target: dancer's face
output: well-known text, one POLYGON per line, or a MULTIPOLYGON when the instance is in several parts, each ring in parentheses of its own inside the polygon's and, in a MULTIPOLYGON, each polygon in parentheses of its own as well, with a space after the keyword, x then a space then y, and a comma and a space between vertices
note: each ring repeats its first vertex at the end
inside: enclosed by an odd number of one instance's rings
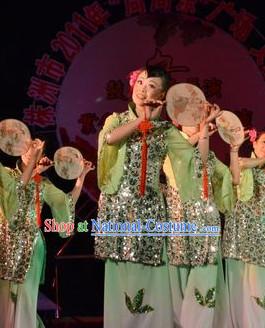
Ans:
POLYGON ((135 102, 136 107, 140 106, 138 107, 144 106, 144 103, 149 100, 161 100, 165 97, 165 93, 163 89, 163 83, 162 78, 158 77, 147 77, 147 73, 146 71, 142 71, 138 76, 133 89, 132 97, 134 104, 135 102))
POLYGON ((263 133, 253 144, 254 151, 257 157, 260 158, 264 158, 265 156, 265 133, 263 133))

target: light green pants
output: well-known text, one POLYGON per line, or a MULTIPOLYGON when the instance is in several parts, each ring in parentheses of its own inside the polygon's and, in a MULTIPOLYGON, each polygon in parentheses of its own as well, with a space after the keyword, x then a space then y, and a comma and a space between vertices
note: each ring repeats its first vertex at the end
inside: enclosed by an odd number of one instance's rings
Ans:
POLYGON ((193 267, 185 266, 169 266, 170 285, 174 312, 174 319, 175 327, 180 328, 227 328, 226 324, 227 302, 226 292, 224 280, 224 275, 220 253, 218 256, 218 263, 215 265, 210 264, 202 266, 193 267))
MULTIPOLYGON (((111 328, 174 328, 171 295, 167 262, 162 266, 157 267, 129 262, 115 262, 107 259, 105 266, 105 287, 104 310, 104 328, 111 328)), ((166 262, 166 257, 164 253, 164 259, 166 262)))
POLYGON ((226 259, 226 280, 228 293, 229 307, 229 323, 228 328, 265 328, 265 268, 257 265, 245 263, 239 260, 231 259, 226 259))
POLYGON ((43 267, 45 252, 44 243, 40 232, 34 243, 34 251, 32 256, 30 269, 27 273, 25 281, 21 284, 16 284, 9 281, 3 280, 0 279, 0 328, 40 328, 44 326, 37 314, 37 302, 39 286, 43 267))

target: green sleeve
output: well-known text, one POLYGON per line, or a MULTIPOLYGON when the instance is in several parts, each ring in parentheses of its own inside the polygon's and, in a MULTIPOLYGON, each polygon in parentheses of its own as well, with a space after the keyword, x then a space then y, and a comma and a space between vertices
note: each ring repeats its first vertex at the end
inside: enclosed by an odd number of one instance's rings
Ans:
POLYGON ((166 138, 168 156, 171 164, 174 177, 176 183, 176 187, 178 188, 182 201, 188 201, 191 197, 197 199, 200 195, 200 187, 195 173, 195 166, 194 153, 196 150, 181 134, 177 128, 172 127, 167 131, 166 138))
POLYGON ((220 212, 224 213, 226 212, 230 212, 233 208, 236 200, 236 196, 235 191, 233 187, 231 173, 229 168, 214 156, 214 162, 213 171, 212 175, 211 180, 213 191, 214 200, 220 212))
POLYGON ((98 183, 100 190, 110 194, 116 191, 118 181, 122 175, 122 167, 118 163, 123 161, 121 154, 123 154, 123 158, 125 155, 125 150, 124 143, 122 144, 108 145, 106 141, 106 134, 109 133, 120 125, 120 121, 118 113, 112 113, 106 120, 102 130, 99 135, 98 148, 98 161, 97 165, 98 183))
POLYGON ((20 176, 16 176, 14 173, 14 170, 4 167, 0 162, 0 201, 1 213, 3 217, 10 221, 19 208, 23 208, 22 203, 24 199, 24 190, 20 176))
MULTIPOLYGON (((45 180, 43 194, 44 200, 49 206, 51 210, 53 217, 56 221, 56 223, 70 223, 74 224, 75 214, 75 205, 71 193, 65 193, 61 190, 54 186, 49 180, 45 180)), ((60 233, 60 237, 68 237, 66 233, 60 233)))
POLYGON ((252 169, 243 169, 240 173, 240 182, 238 186, 237 187, 237 191, 238 199, 242 201, 247 201, 252 198, 252 197, 254 193, 254 185, 253 174, 252 169))

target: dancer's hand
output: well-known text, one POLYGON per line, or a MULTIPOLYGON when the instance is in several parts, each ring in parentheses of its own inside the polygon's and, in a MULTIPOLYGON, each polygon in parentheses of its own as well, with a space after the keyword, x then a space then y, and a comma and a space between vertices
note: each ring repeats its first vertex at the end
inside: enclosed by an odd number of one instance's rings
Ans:
POLYGON ((150 99, 145 101, 145 105, 144 110, 145 108, 145 113, 143 112, 142 111, 141 116, 144 120, 145 117, 147 120, 153 120, 159 117, 163 108, 165 101, 159 100, 150 99))
POLYGON ((222 114, 222 112, 220 108, 217 104, 211 104, 207 102, 203 105, 204 113, 204 120, 205 124, 209 123, 213 121, 222 114))
POLYGON ((84 164, 84 167, 82 172, 81 175, 85 177, 87 174, 89 172, 96 169, 95 168, 95 167, 91 161, 87 161, 86 159, 83 160, 84 164))
POLYGON ((43 157, 38 161, 36 169, 35 168, 36 173, 40 174, 47 170, 48 169, 53 165, 53 161, 51 161, 48 157, 44 156, 46 157, 43 157))
POLYGON ((217 128, 215 124, 211 123, 209 123, 209 130, 208 128, 209 133, 208 131, 209 136, 212 136, 217 130, 217 128))
POLYGON ((41 139, 34 139, 31 144, 30 147, 31 152, 33 160, 35 160, 36 164, 39 161, 43 153, 43 150, 45 142, 40 140, 41 139))

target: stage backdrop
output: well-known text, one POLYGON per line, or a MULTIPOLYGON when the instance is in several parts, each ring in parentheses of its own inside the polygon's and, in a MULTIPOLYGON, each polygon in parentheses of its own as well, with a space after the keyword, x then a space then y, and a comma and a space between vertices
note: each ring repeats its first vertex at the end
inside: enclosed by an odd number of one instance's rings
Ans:
MULTIPOLYGON (((98 1, 84 7, 82 12, 74 12, 71 21, 65 24, 65 30, 58 32, 51 42, 52 55, 48 53, 36 60, 36 76, 32 77, 28 90, 28 96, 34 101, 24 111, 24 121, 44 133, 54 131, 61 145, 72 145, 80 149, 84 156, 96 163, 97 154, 97 137, 106 117, 114 111, 119 112, 126 109, 128 101, 128 73, 147 64, 162 64, 171 74, 175 82, 189 82, 197 85, 204 91, 208 101, 218 104, 221 108, 231 110, 238 114, 246 127, 264 128, 265 124, 263 109, 265 101, 264 66, 264 37, 255 27, 256 17, 248 11, 237 7, 232 2, 204 1, 156 1, 127 0, 123 1, 107 1, 104 5, 98 1)), ((224 160, 228 148, 216 135, 211 144, 219 157, 224 160)), ((86 190, 95 201, 99 195, 96 182, 96 173, 93 173, 90 182, 86 184, 86 190)))

